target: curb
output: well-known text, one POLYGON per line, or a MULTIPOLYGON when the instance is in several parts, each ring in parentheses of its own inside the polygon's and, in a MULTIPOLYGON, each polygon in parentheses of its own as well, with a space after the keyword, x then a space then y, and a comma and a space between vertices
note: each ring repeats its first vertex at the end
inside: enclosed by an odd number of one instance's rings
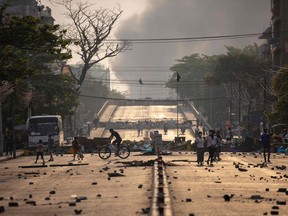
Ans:
POLYGON ((17 157, 15 158, 12 156, 4 156, 6 155, 0 156, 0 163, 14 159, 16 159, 20 157, 24 156, 24 153, 21 153, 15 156, 17 157), (2 157, 4 158, 1 158, 2 157))

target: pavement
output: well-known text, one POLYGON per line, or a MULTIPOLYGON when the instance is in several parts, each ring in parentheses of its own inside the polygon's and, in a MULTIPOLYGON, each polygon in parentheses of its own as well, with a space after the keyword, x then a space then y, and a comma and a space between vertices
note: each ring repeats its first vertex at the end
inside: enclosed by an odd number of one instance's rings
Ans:
MULTIPOLYGON (((8 154, 7 156, 6 153, 3 153, 3 155, 0 155, 0 163, 8 160, 14 159, 13 155, 8 154)), ((16 158, 20 157, 24 155, 24 150, 20 149, 18 150, 16 150, 16 158)))
MULTIPOLYGON (((40 162, 34 166, 35 156, 25 156, 12 160, 6 160, 0 164, 0 183, 1 193, 0 205, 5 209, 2 215, 88 215, 119 216, 155 215, 152 203, 155 186, 152 181, 157 177, 149 163, 157 159, 156 155, 144 156, 137 152, 132 152, 129 158, 122 160, 113 156, 107 160, 101 160, 97 154, 85 154, 84 161, 72 161, 72 154, 57 155, 52 162, 48 162, 42 167, 40 162)), ((174 152, 170 155, 162 155, 165 170, 164 174, 165 178, 164 185, 168 191, 164 190, 165 195, 170 194, 165 199, 164 206, 170 208, 169 214, 163 214, 170 216, 214 215, 219 216, 243 215, 247 216, 264 215, 288 215, 288 174, 287 165, 288 155, 273 153, 271 157, 272 163, 263 164, 263 157, 260 153, 230 152, 223 152, 221 156, 222 160, 215 162, 213 166, 197 166, 195 152, 174 152)), ((207 152, 204 159, 208 157, 207 152)), ((45 156, 46 161, 49 156, 45 156)))

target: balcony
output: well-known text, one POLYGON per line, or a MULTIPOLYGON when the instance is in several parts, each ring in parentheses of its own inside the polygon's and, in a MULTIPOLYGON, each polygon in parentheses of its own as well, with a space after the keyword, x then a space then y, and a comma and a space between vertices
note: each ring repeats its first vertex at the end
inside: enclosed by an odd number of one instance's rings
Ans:
POLYGON ((264 39, 269 40, 272 36, 272 27, 268 27, 262 34, 259 38, 260 39, 264 39))
POLYGON ((279 16, 280 14, 280 0, 272 0, 271 3, 271 11, 274 17, 275 16, 279 16))
POLYGON ((274 25, 281 22, 281 18, 278 16, 272 16, 271 19, 271 24, 274 25))
POLYGON ((280 44, 276 43, 274 44, 270 44, 270 49, 272 53, 279 52, 280 52, 281 49, 280 44))

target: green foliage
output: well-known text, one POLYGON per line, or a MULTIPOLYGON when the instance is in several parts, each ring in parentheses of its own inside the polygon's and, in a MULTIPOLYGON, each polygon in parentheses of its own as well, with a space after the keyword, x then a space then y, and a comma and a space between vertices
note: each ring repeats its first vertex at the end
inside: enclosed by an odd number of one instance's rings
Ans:
POLYGON ((37 93, 36 99, 33 103, 33 114, 44 114, 42 113, 51 114, 58 114, 64 117, 73 114, 74 107, 78 106, 78 100, 77 91, 74 79, 67 75, 59 74, 60 75, 48 74, 42 74, 40 75, 31 77, 30 82, 33 87, 37 93))
POLYGON ((227 46, 227 53, 224 55, 220 55, 217 57, 217 61, 215 65, 215 69, 205 76, 207 80, 212 80, 218 83, 227 83, 233 81, 249 81, 248 77, 251 76, 257 77, 258 76, 263 76, 263 71, 260 66, 264 66, 266 64, 263 60, 258 54, 259 50, 257 45, 249 45, 242 50, 237 48, 227 46))
POLYGON ((288 123, 288 108, 287 110, 288 104, 288 68, 287 66, 280 70, 279 70, 273 78, 272 83, 272 87, 275 92, 276 92, 277 96, 277 100, 275 104, 275 108, 273 112, 271 114, 267 114, 269 119, 272 124, 283 123, 288 123))
POLYGON ((64 38, 65 31, 60 31, 60 25, 51 25, 43 24, 41 20, 30 16, 25 16, 23 17, 5 17, 0 24, 0 67, 1 73, 0 80, 4 80, 12 82, 16 82, 20 79, 24 79, 35 74, 39 74, 42 70, 47 70, 47 66, 44 64, 51 62, 56 59, 59 60, 69 59, 71 56, 71 52, 67 48, 71 41, 64 38))
POLYGON ((174 73, 170 80, 165 85, 170 88, 178 89, 179 94, 180 98, 184 99, 188 99, 192 101, 197 108, 202 110, 202 115, 211 115, 213 110, 213 116, 214 122, 219 122, 228 116, 226 115, 227 105, 227 101, 223 87, 215 82, 210 82, 207 80, 205 80, 206 75, 213 72, 219 56, 210 56, 195 54, 189 55, 191 56, 186 56, 179 60, 176 60, 180 63, 174 65, 169 69, 174 72, 174 73), (176 80, 176 72, 180 73, 181 79, 177 84, 176 80))
POLYGON ((19 17, 9 16, 5 14, 5 6, 0 6, 0 82, 5 81, 11 82, 16 90, 3 103, 3 118, 4 126, 13 127, 13 124, 24 123, 27 117, 27 106, 31 98, 27 96, 32 89, 33 95, 31 104, 33 109, 32 114, 41 114, 45 113, 50 114, 59 114, 63 116, 71 114, 74 107, 78 105, 77 95, 75 87, 75 81, 69 77, 62 75, 53 75, 49 65, 55 61, 64 60, 71 58, 71 51, 67 48, 71 41, 65 38, 65 30, 60 30, 60 25, 48 25, 43 23, 40 19, 29 16, 19 17))
POLYGON ((239 49, 234 47, 227 47, 227 53, 221 55, 209 56, 194 54, 184 57, 180 60, 177 60, 179 63, 174 65, 169 69, 175 73, 166 84, 167 87, 177 89, 181 99, 189 99, 194 102, 197 108, 202 110, 202 114, 209 116, 210 122, 219 122, 229 118, 229 104, 230 102, 233 113, 237 111, 238 102, 240 93, 242 103, 249 104, 254 100, 258 104, 262 101, 263 103, 263 89, 259 80, 265 76, 264 71, 261 69, 270 63, 264 61, 259 55, 259 47, 256 44, 247 46, 243 49, 239 49), (176 83, 176 71, 180 74, 181 78, 180 82, 176 83), (241 91, 239 94, 239 84, 241 84, 241 91), (257 91, 254 89, 260 89, 257 91))

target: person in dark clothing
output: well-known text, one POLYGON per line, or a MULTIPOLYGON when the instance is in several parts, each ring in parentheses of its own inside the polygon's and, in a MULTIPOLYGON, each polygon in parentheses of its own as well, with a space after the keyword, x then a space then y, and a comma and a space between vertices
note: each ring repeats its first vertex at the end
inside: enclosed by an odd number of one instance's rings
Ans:
POLYGON ((55 149, 54 140, 51 135, 50 133, 48 136, 48 152, 50 156, 49 162, 50 161, 54 161, 53 154, 53 153, 55 149))
POLYGON ((220 156, 221 148, 221 144, 222 138, 220 134, 220 131, 216 131, 216 142, 214 152, 214 158, 215 162, 216 160, 220 161, 221 160, 220 156))
POLYGON ((260 138, 261 140, 262 148, 263 146, 264 161, 266 164, 266 151, 268 154, 268 160, 269 164, 271 162, 270 159, 270 135, 267 130, 268 129, 264 129, 262 134, 260 138))
POLYGON ((111 134, 109 138, 108 138, 110 142, 113 138, 114 136, 115 138, 115 140, 111 143, 116 146, 115 156, 118 156, 119 151, 119 147, 122 141, 122 139, 118 132, 114 131, 113 129, 109 129, 109 130, 111 134))
POLYGON ((75 159, 76 155, 79 150, 78 145, 79 147, 78 138, 79 137, 74 137, 74 140, 72 142, 73 156, 73 162, 75 159))
POLYGON ((209 130, 209 134, 206 138, 207 148, 208 148, 209 156, 207 160, 207 161, 208 166, 210 161, 210 166, 213 166, 214 152, 217 139, 217 136, 216 138, 214 130, 209 130))
POLYGON ((12 155, 13 143, 13 139, 12 135, 10 131, 7 131, 7 135, 5 136, 6 150, 6 155, 8 155, 8 151, 10 155, 12 155))

